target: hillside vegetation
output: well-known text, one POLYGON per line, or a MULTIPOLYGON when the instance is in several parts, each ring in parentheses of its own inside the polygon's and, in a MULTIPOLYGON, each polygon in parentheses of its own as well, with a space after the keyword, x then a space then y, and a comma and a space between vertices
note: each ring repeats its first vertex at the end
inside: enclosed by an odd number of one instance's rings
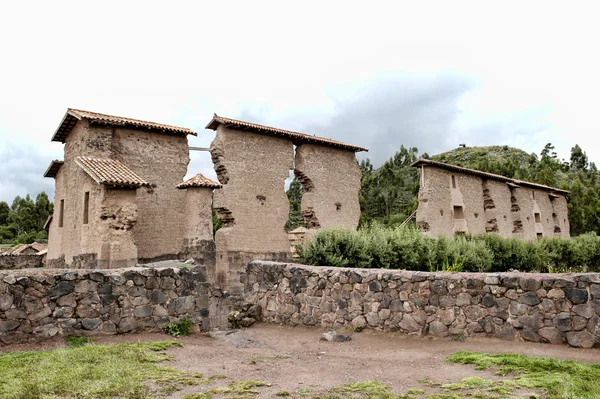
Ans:
MULTIPOLYGON (((507 146, 460 148, 431 157, 425 153, 421 157, 518 179, 555 187, 570 191, 569 200, 569 218, 572 236, 590 232, 600 233, 600 199, 599 174, 595 164, 589 162, 586 153, 577 144, 572 148, 569 160, 559 160, 552 146, 549 142, 538 155, 507 146)), ((363 173, 360 196, 361 210, 361 225, 373 221, 377 221, 386 226, 396 226, 400 224, 417 209, 417 198, 419 187, 419 172, 409 165, 419 158, 417 148, 406 148, 402 145, 400 150, 376 170, 368 159, 359 163, 363 173)))

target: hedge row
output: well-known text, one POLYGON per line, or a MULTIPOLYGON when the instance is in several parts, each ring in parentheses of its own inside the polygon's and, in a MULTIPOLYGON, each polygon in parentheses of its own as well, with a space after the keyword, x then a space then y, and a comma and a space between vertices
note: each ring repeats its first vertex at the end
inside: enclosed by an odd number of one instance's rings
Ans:
POLYGON ((432 238, 426 237, 414 228, 409 227, 385 228, 379 225, 373 225, 357 231, 338 229, 327 230, 317 233, 306 245, 297 248, 304 264, 346 267, 395 269, 430 271, 446 270, 453 271, 503 272, 515 269, 526 272, 571 272, 600 271, 600 238, 594 233, 589 233, 569 239, 551 238, 543 238, 532 241, 523 241, 512 238, 505 238, 492 234, 477 236, 463 236, 432 238))

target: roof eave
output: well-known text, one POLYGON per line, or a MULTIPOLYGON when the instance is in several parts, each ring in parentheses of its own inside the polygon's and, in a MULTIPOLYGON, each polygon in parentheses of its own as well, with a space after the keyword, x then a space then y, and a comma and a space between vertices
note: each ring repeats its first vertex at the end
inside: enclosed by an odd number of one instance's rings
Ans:
POLYGON ((61 129, 65 123, 68 117, 72 117, 81 120, 81 117, 75 113, 69 108, 68 108, 59 125, 55 131, 51 140, 53 142, 60 142, 65 143, 66 134, 62 140, 59 136, 58 138, 61 129))

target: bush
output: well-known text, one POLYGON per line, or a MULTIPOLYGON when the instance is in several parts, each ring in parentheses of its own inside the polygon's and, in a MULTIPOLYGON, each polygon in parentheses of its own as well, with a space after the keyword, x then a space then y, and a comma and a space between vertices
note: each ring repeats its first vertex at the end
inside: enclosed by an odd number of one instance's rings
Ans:
POLYGON ((165 324, 163 327, 163 331, 168 334, 174 336, 174 337, 187 336, 191 334, 192 326, 191 322, 188 318, 184 318, 184 319, 178 322, 165 324))
POLYGON ((512 269, 528 272, 600 271, 600 238, 594 233, 588 233, 571 239, 547 238, 531 241, 523 241, 513 238, 503 238, 494 234, 475 236, 464 236, 429 238, 423 235, 415 227, 401 227, 387 228, 379 224, 373 224, 356 231, 341 229, 326 230, 318 233, 304 246, 299 247, 299 252, 305 264, 347 267, 397 269, 431 271, 439 271, 505 272, 512 269))

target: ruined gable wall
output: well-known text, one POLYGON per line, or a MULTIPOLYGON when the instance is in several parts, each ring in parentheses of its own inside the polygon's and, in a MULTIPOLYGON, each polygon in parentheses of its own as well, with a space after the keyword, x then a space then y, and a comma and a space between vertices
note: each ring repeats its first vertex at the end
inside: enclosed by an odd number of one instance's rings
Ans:
POLYGON ((74 161, 77 156, 107 157, 111 154, 106 143, 112 133, 104 131, 99 133, 89 126, 87 121, 79 121, 66 138, 64 152, 64 162, 55 179, 55 204, 52 223, 49 232, 48 255, 48 267, 96 267, 96 256, 98 252, 100 240, 96 233, 97 214, 102 198, 102 188, 81 169, 74 161), (88 224, 83 224, 84 198, 85 192, 90 192, 90 201, 88 219, 88 224), (64 200, 63 227, 59 227, 60 215, 60 200, 64 200))
POLYGON ((213 239, 212 206, 212 196, 213 190, 209 188, 199 188, 189 188, 186 190, 186 228, 184 233, 183 244, 181 250, 182 258, 200 258, 200 262, 208 267, 214 267, 215 247, 213 239))
POLYGON ((187 137, 120 128, 115 128, 112 146, 113 158, 122 162, 141 177, 157 187, 137 189, 138 220, 133 231, 141 262, 164 259, 176 259, 181 248, 185 226, 185 214, 186 194, 184 190, 177 190, 176 185, 182 182, 187 170, 190 158, 187 137))
POLYGON ((361 185, 361 172, 356 160, 354 152, 331 147, 311 144, 300 144, 296 148, 294 171, 297 178, 302 182, 304 190, 301 207, 308 229, 340 227, 356 229, 360 218, 359 192, 361 185))
POLYGON ((214 191, 214 206, 224 224, 216 233, 215 240, 217 250, 216 269, 208 272, 212 279, 224 287, 239 284, 239 276, 248 261, 254 259, 291 260, 290 246, 284 227, 289 215, 289 202, 284 189, 284 182, 293 166, 293 145, 288 139, 229 129, 221 125, 217 129, 215 138, 211 144, 211 154, 218 178, 223 187, 214 191))

